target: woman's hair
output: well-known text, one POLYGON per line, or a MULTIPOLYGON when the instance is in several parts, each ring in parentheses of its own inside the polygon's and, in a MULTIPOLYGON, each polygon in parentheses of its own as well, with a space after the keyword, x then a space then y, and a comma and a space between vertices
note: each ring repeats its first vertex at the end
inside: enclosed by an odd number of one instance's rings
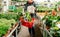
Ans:
POLYGON ((28 3, 32 3, 34 1, 32 0, 28 0, 28 3))

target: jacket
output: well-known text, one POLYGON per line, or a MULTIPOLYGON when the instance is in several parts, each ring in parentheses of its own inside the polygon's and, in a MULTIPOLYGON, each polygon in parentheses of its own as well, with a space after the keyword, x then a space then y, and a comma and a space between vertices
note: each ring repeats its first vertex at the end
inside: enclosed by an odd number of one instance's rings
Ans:
POLYGON ((33 1, 30 5, 28 2, 23 6, 25 6, 24 9, 24 11, 27 11, 27 7, 33 5, 35 8, 36 6, 36 5, 33 1))

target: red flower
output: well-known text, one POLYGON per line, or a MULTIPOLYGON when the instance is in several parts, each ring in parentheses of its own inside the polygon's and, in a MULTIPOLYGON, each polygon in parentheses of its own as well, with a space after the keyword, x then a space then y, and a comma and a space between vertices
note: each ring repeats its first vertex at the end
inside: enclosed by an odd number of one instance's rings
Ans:
POLYGON ((54 9, 52 12, 53 17, 55 14, 56 16, 56 11, 54 9))

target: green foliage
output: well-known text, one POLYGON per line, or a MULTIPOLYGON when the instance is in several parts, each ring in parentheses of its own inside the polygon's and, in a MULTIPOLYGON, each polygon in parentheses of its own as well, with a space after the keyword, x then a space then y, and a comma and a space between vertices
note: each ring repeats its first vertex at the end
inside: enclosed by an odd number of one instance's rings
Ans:
POLYGON ((58 22, 58 16, 46 15, 48 16, 46 16, 41 20, 46 20, 45 23, 46 25, 51 27, 55 27, 56 24, 54 23, 58 22))
POLYGON ((6 34, 6 32, 10 29, 12 25, 11 26, 12 22, 14 24, 17 22, 13 19, 9 20, 5 19, 0 19, 0 37, 5 34, 6 34))
POLYGON ((56 4, 60 5, 60 1, 56 4))
POLYGON ((15 5, 11 5, 10 7, 9 5, 9 11, 11 12, 15 12, 16 14, 17 10, 17 9, 15 5))
POLYGON ((22 7, 18 7, 17 10, 17 12, 22 13, 23 9, 22 7))
POLYGON ((42 6, 37 6, 38 11, 50 11, 50 12, 54 9, 56 8, 54 7, 50 7, 50 8, 42 6))
POLYGON ((31 17, 29 12, 26 12, 25 17, 29 20, 27 21, 31 21, 31 17))
POLYGON ((60 21, 60 16, 58 16, 58 21, 60 21))
POLYGON ((60 27, 59 29, 56 25, 58 24, 55 23, 60 21, 60 16, 56 16, 49 15, 45 16, 42 20, 47 20, 45 22, 47 23, 44 23, 48 26, 50 26, 50 32, 53 36, 54 37, 60 37, 60 27))
POLYGON ((9 20, 11 19, 15 19, 15 21, 17 21, 19 17, 18 18, 18 14, 6 14, 2 13, 4 14, 0 14, 0 18, 5 18, 9 20))
POLYGON ((60 29, 58 27, 54 27, 50 29, 50 33, 54 36, 52 37, 60 37, 60 29))

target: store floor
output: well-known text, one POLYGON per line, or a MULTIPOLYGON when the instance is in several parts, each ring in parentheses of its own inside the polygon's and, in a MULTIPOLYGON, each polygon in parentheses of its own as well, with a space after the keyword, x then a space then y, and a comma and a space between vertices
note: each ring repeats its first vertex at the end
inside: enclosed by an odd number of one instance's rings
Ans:
MULTIPOLYGON (((30 37, 28 30, 28 28, 24 26, 21 26, 21 29, 19 35, 18 33, 18 37, 30 37)), ((41 33, 39 29, 35 29, 36 34, 35 37, 42 37, 41 33)))
POLYGON ((29 35, 28 28, 24 26, 21 26, 21 29, 19 35, 18 33, 18 37, 31 37, 29 35))

